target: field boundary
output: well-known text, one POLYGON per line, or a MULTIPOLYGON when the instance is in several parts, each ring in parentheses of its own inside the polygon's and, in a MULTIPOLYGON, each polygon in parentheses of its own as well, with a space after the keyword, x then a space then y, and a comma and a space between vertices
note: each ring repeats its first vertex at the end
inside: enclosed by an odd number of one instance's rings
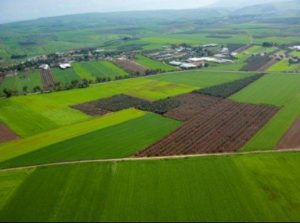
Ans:
POLYGON ((96 163, 110 163, 110 162, 114 163, 119 162, 142 161, 168 160, 185 159, 189 158, 206 157, 238 156, 253 155, 265 154, 280 153, 289 153, 300 152, 300 148, 298 149, 287 149, 281 150, 277 149, 271 150, 265 150, 245 152, 236 152, 220 153, 204 154, 182 155, 167 156, 153 157, 141 157, 143 158, 137 157, 122 158, 110 159, 102 159, 88 160, 74 161, 60 162, 52 163, 27 166, 12 168, 8 168, 0 169, 0 172, 16 171, 21 170, 28 170, 37 168, 50 167, 81 164, 96 163))

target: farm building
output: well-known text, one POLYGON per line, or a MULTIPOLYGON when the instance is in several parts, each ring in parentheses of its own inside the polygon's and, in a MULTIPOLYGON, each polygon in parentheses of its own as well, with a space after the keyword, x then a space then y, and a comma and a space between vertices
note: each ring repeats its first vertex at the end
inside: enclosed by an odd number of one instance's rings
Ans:
POLYGON ((60 69, 64 70, 70 68, 71 68, 71 64, 69 63, 63 63, 65 64, 61 64, 59 65, 60 69))
POLYGON ((183 63, 179 66, 183 69, 192 69, 197 68, 197 66, 191 63, 183 63))
POLYGON ((202 57, 198 58, 189 58, 188 61, 191 62, 201 62, 199 61, 208 62, 216 62, 216 64, 219 60, 215 58, 211 57, 202 57))
POLYGON ((289 49, 293 50, 300 51, 300 46, 292 46, 294 47, 289 47, 289 49))
POLYGON ((220 63, 233 63, 233 61, 228 59, 220 59, 212 57, 203 57, 199 58, 191 58, 187 60, 192 63, 198 62, 197 63, 201 62, 203 63, 207 62, 220 63))
POLYGON ((182 62, 176 61, 170 61, 169 64, 174 66, 178 66, 182 65, 182 62))
POLYGON ((45 70, 49 70, 50 68, 51 67, 47 64, 43 64, 39 66, 40 69, 45 70))

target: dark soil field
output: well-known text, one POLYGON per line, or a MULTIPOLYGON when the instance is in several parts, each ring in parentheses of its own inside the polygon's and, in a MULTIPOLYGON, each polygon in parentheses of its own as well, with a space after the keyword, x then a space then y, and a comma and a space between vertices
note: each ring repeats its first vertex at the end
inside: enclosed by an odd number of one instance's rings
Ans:
POLYGON ((277 147, 279 149, 296 149, 300 147, 300 116, 295 122, 293 125, 284 136, 279 143, 277 147))
POLYGON ((48 90, 52 89, 55 85, 54 79, 52 74, 50 70, 40 70, 41 77, 43 82, 43 88, 44 90, 48 90))
POLYGON ((148 69, 140 65, 135 62, 128 59, 116 59, 114 62, 115 64, 126 71, 131 74, 135 74, 144 75, 148 69))
POLYGON ((80 111, 91 116, 102 116, 106 114, 110 113, 110 111, 99 108, 97 101, 92 101, 94 102, 90 102, 73 106, 71 107, 80 111))
POLYGON ((12 131, 4 125, 5 124, 0 123, 0 144, 3 143, 13 140, 20 138, 12 131))
POLYGON ((225 99, 207 109, 205 109, 188 121, 180 128, 168 136, 137 154, 138 157, 166 156, 177 155, 209 153, 234 152, 239 151, 243 145, 251 139, 275 114, 278 110, 277 108, 268 106, 241 104, 235 103, 225 99))
POLYGON ((221 101, 222 101, 222 99, 215 97, 208 96, 195 93, 190 93, 192 94, 187 94, 176 97, 176 99, 180 101, 180 106, 176 108, 171 110, 164 115, 181 121, 187 121, 194 117, 196 115, 203 112, 207 109, 221 101))
POLYGON ((263 56, 259 55, 254 55, 256 56, 252 56, 246 60, 247 64, 240 70, 243 71, 263 71, 269 67, 274 63, 273 60, 273 58, 268 55, 263 56))
POLYGON ((278 62, 274 57, 273 59, 268 62, 258 69, 257 72, 264 72, 273 65, 278 62))

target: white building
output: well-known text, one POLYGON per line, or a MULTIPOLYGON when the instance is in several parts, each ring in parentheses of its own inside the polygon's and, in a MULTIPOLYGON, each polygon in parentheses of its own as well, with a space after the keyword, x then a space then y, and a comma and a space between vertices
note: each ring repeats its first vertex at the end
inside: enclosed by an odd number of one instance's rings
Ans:
POLYGON ((59 67, 64 70, 70 68, 71 68, 71 64, 67 63, 62 63, 64 64, 59 64, 59 67))
POLYGON ((292 46, 294 47, 289 47, 289 49, 293 50, 300 51, 300 46, 292 46))
POLYGON ((178 66, 182 65, 182 62, 176 61, 173 61, 169 62, 169 64, 174 66, 178 66))
POLYGON ((50 68, 51 67, 47 64, 43 64, 39 66, 40 69, 45 70, 49 70, 50 68))
POLYGON ((211 57, 202 57, 198 58, 189 58, 188 61, 191 62, 202 62, 200 61, 207 62, 218 62, 218 59, 211 57))
POLYGON ((192 69, 197 68, 197 66, 193 64, 189 63, 183 63, 179 66, 183 69, 192 69))

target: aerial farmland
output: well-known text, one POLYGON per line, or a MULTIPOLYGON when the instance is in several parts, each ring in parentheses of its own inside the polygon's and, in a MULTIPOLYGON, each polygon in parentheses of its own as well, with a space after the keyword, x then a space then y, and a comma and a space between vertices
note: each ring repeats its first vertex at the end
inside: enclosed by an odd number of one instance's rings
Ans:
MULTIPOLYGON (((100 6, 88 0, 81 6, 83 10, 91 4, 93 8, 79 13, 47 14, 51 13, 26 0, 37 12, 42 11, 45 15, 20 19, 7 15, 1 4, 10 10, 9 3, 0 3, 0 14, 6 15, 4 19, 0 16, 0 95, 0 222, 258 222, 300 222, 300 24, 299 20, 300 2, 296 0, 286 2, 238 1, 211 1, 209 7, 203 5, 190 9, 158 8, 148 11, 146 3, 127 12, 127 5, 123 5, 125 12, 117 12, 114 4, 109 12, 81 13, 97 11, 100 6)), ((40 3, 44 6, 53 6, 53 0, 40 3)), ((28 11, 31 16, 35 15, 25 6, 23 17, 28 11)))

